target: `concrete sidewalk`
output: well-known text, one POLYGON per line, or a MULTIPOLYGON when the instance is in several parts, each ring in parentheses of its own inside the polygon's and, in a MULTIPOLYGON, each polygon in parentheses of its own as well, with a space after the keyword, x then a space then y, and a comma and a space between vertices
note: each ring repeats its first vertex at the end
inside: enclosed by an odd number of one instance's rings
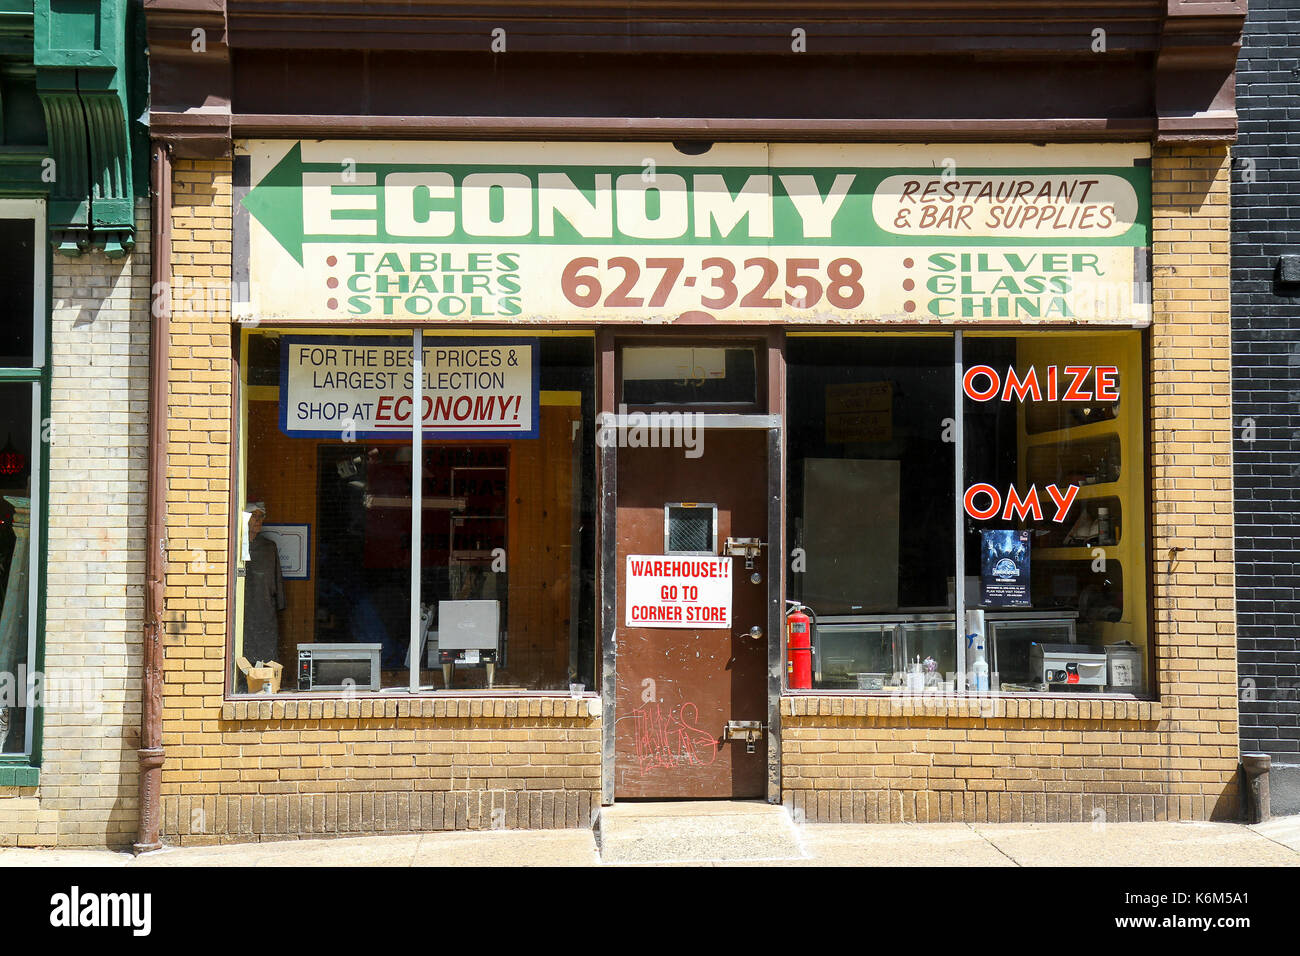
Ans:
MULTIPOLYGON (((784 857, 738 857, 733 847, 724 852, 703 833, 696 844, 679 850, 691 856, 656 859, 651 851, 638 857, 638 865, 951 866, 1300 866, 1300 815, 1251 826, 1223 823, 1018 824, 816 825, 793 827, 794 848, 784 857)), ((217 866, 603 866, 595 832, 588 830, 517 831, 501 830, 296 841, 166 849, 139 857, 112 851, 0 848, 0 866, 208 867, 217 866)))

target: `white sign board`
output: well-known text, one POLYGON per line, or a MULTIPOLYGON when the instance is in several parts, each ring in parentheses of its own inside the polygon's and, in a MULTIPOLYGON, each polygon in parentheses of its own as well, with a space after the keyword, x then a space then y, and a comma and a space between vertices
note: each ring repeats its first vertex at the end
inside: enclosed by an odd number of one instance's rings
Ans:
POLYGON ((731 606, 732 594, 732 557, 692 556, 628 555, 625 588, 625 623, 627 627, 712 628, 727 629, 732 626, 731 606))
MULTIPOLYGON (((248 162, 249 181, 236 183, 237 201, 249 216, 234 259, 248 268, 232 304, 237 319, 337 322, 670 322, 682 317, 752 323, 886 323, 1009 322, 1146 324, 1149 320, 1150 145, 1141 144, 893 144, 718 143, 702 155, 686 155, 670 143, 572 143, 482 142, 250 140, 236 145, 248 162)), ((173 312, 186 307, 184 290, 172 289, 173 312)))
MULTIPOLYGON (((280 429, 289 437, 397 439, 410 434, 412 426, 413 351, 409 337, 346 337, 285 335, 281 340, 280 429)), ((427 338, 423 350, 423 431, 427 434, 451 438, 537 438, 539 389, 535 339, 427 338)))

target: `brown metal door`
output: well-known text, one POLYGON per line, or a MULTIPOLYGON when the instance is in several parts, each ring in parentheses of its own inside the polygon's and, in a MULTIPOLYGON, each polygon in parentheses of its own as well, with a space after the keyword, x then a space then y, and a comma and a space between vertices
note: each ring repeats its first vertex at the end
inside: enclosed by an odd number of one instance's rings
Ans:
POLYGON ((703 433, 702 456, 693 459, 675 448, 619 448, 617 455, 617 567, 618 583, 615 798, 754 798, 766 794, 766 733, 748 754, 745 741, 723 739, 728 721, 766 721, 766 691, 768 556, 765 548, 749 570, 743 557, 731 557, 731 628, 628 627, 625 614, 627 555, 662 555, 665 547, 664 505, 680 501, 717 504, 717 554, 728 536, 767 539, 767 436, 763 430, 709 430, 703 433), (750 636, 750 628, 757 625, 765 631, 759 640, 750 636))

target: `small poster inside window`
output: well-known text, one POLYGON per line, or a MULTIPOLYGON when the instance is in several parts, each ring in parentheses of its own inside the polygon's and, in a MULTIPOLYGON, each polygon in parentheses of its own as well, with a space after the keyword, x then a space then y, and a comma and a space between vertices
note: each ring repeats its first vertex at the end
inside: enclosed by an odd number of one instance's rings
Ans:
POLYGON ((310 576, 310 526, 306 524, 263 524, 261 533, 275 542, 279 554, 282 577, 287 580, 308 580, 310 576))
POLYGON ((981 577, 981 605, 995 607, 1030 606, 1030 535, 1029 531, 1004 530, 984 530, 982 534, 981 577))
POLYGON ((893 383, 887 381, 832 385, 826 386, 826 443, 888 442, 893 440, 892 417, 893 383))

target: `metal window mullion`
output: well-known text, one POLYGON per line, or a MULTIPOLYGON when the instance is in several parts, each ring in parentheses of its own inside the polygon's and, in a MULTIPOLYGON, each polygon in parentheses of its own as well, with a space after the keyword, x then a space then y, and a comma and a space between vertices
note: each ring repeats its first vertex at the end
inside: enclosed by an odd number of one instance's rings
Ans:
POLYGON ((30 490, 29 495, 28 596, 28 644, 26 684, 25 690, 27 705, 25 709, 24 752, 30 756, 33 750, 36 709, 34 705, 37 657, 37 632, 40 592, 40 569, 42 490, 41 485, 43 446, 41 441, 42 419, 42 384, 37 381, 31 383, 32 421, 31 454, 29 458, 30 490))
POLYGON ((422 330, 416 327, 412 334, 413 357, 412 417, 411 440, 412 444, 411 543, 411 592, 409 600, 410 617, 409 688, 413 694, 420 690, 420 657, 423 649, 420 645, 421 609, 422 522, 422 419, 423 379, 422 330))
POLYGON ((954 556, 956 562, 954 580, 955 612, 955 632, 957 640, 957 673, 956 691, 963 694, 966 690, 965 590, 964 491, 963 485, 964 455, 963 346, 962 330, 955 330, 954 335, 954 488, 955 495, 954 522, 955 531, 954 556))
POLYGON ((34 265, 33 328, 33 367, 42 368, 47 364, 46 342, 47 326, 46 301, 47 264, 45 250, 49 249, 46 239, 46 205, 44 199, 39 199, 34 215, 33 254, 34 265))

